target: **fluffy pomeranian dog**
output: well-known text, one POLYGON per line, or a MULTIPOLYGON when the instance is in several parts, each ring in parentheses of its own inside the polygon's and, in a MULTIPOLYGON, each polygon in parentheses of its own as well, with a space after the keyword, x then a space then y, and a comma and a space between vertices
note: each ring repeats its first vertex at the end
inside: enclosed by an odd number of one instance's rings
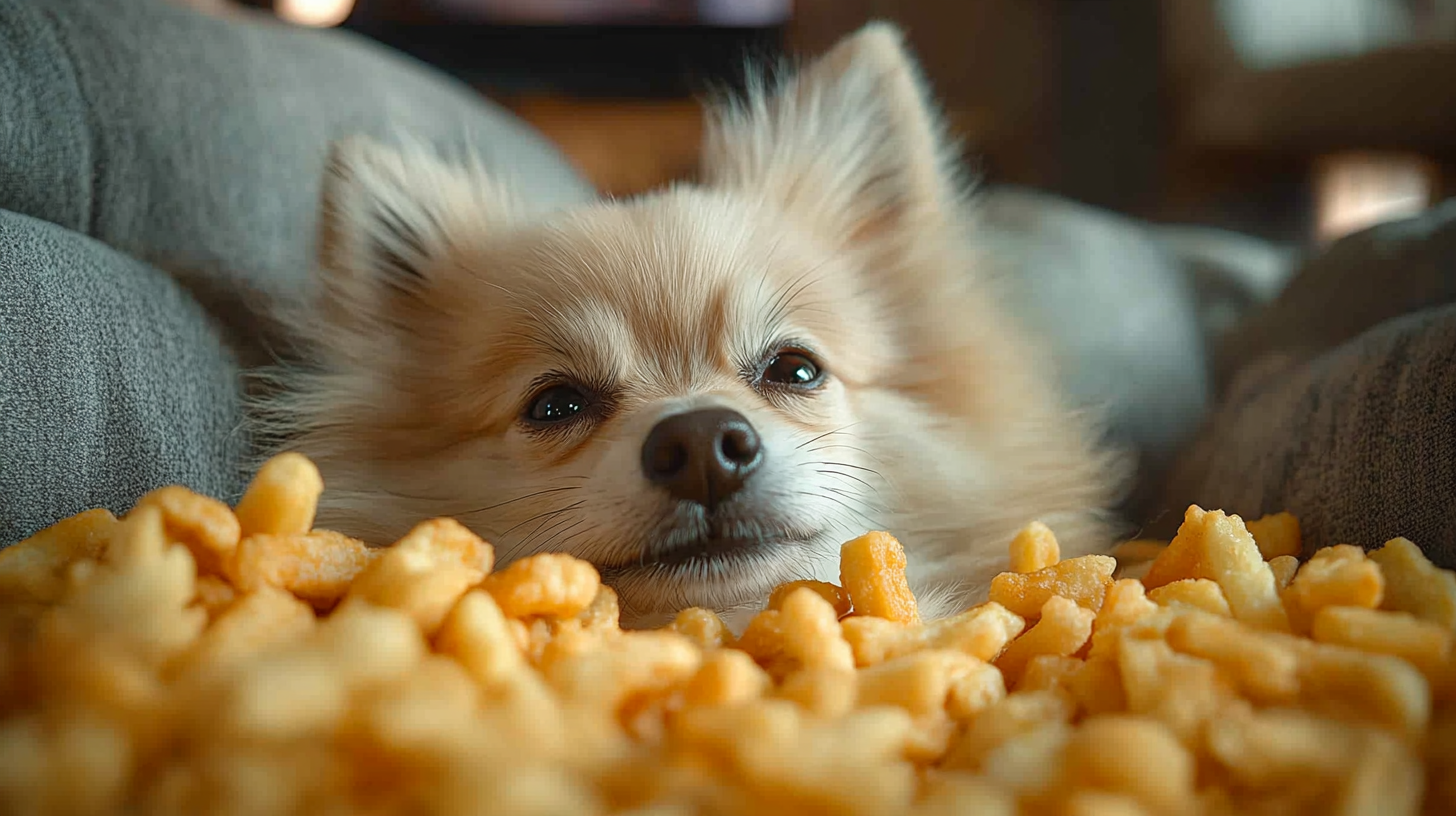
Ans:
POLYGON ((565 551, 594 563, 620 594, 626 623, 647 624, 690 604, 734 614, 788 579, 837 580, 840 543, 870 529, 891 530, 907 549, 910 577, 930 616, 952 611, 1005 566, 1006 543, 1034 518, 1053 525, 1067 555, 1088 552, 1108 542, 1107 508, 1119 488, 1117 459, 1101 449, 1091 420, 1063 404, 1046 363, 999 305, 991 269, 977 251, 968 186, 898 30, 872 23, 790 77, 756 79, 745 96, 713 108, 698 180, 629 200, 599 201, 570 211, 541 211, 525 189, 507 189, 477 162, 453 167, 426 150, 396 150, 357 140, 336 146, 325 183, 320 298, 298 330, 306 334, 310 361, 285 375, 286 392, 268 407, 295 449, 317 462, 327 483, 318 523, 381 545, 427 517, 453 516, 494 544, 501 563, 541 551, 565 551))

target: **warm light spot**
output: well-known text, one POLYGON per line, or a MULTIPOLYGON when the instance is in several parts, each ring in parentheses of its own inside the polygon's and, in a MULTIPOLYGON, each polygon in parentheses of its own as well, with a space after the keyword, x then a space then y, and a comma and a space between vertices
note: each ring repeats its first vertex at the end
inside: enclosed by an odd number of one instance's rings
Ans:
POLYGON ((1317 239, 1328 242, 1380 223, 1419 214, 1430 206, 1434 193, 1435 172, 1430 162, 1420 157, 1395 154, 1349 153, 1329 156, 1317 163, 1315 174, 1317 239))
POLYGON ((329 27, 338 25, 344 22, 354 8, 355 0, 277 0, 275 7, 276 14, 287 21, 303 25, 319 27, 329 27))

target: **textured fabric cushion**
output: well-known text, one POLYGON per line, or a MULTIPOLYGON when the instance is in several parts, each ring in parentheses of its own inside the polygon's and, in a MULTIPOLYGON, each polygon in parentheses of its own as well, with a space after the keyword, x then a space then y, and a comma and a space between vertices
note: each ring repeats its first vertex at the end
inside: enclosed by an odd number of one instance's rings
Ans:
POLYGON ((409 59, 344 32, 301 29, 247 11, 219 19, 159 0, 0 0, 0 206, 77 230, 175 275, 219 317, 251 321, 243 334, 254 339, 271 302, 298 297, 312 265, 321 172, 329 141, 359 132, 387 140, 404 136, 430 142, 446 153, 468 146, 503 177, 526 180, 536 202, 577 201, 592 193, 564 159, 535 132, 465 87, 409 59))
POLYGON ((1189 502, 1251 516, 1287 509, 1301 516, 1308 550, 1345 542, 1372 548, 1399 534, 1412 539, 1442 565, 1456 569, 1456 304, 1456 206, 1453 201, 1414 219, 1387 224, 1346 239, 1309 263, 1270 308, 1252 320, 1220 350, 1226 372, 1242 359, 1211 420, 1179 463, 1161 504, 1166 515, 1154 522, 1149 532, 1169 534, 1189 502))
POLYGON ((96 505, 122 510, 148 489, 176 481, 222 497, 236 496, 245 441, 239 434, 238 365, 262 362, 279 341, 268 332, 272 307, 305 294, 313 263, 319 189, 328 142, 356 133, 428 142, 447 154, 467 147, 504 178, 529 180, 529 194, 544 204, 580 201, 593 193, 556 151, 508 113, 427 68, 343 32, 296 29, 249 11, 217 19, 160 0, 0 0, 0 208, 45 220, 49 226, 7 212, 0 228, 0 546, 68 513, 96 505))
POLYGON ((64 516, 97 506, 123 512, 144 492, 162 484, 181 483, 216 496, 231 498, 240 494, 242 480, 237 466, 245 441, 238 432, 241 418, 238 371, 216 328, 190 296, 164 273, 81 235, 32 218, 0 210, 0 546, 10 544, 64 516))

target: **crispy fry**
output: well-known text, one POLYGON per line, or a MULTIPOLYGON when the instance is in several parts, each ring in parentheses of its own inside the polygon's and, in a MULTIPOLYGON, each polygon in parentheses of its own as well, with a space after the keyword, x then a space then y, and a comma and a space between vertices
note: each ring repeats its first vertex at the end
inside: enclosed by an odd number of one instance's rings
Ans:
POLYGON ((1180 604, 1213 614, 1230 617, 1232 613, 1219 585, 1207 579, 1184 579, 1166 584, 1148 593, 1148 599, 1162 606, 1180 604))
POLYGON ((901 623, 919 623, 918 606, 905 578, 906 559, 903 548, 895 538, 884 532, 871 532, 844 544, 841 553, 841 583, 851 599, 856 614, 876 616, 901 623))
POLYGON ((680 611, 670 625, 671 629, 687 636, 702 649, 709 650, 733 644, 734 638, 726 625, 714 611, 694 607, 680 611))
POLYGON ((109 542, 118 522, 109 511, 102 509, 86 511, 61 521, 18 543, 0 550, 0 599, 7 603, 53 603, 60 600, 66 589, 66 573, 71 564, 81 560, 99 558, 109 542))
POLYGON ((1040 616, 1043 605, 1054 596, 1064 597, 1094 612, 1100 609, 1117 565, 1114 559, 1108 556, 1090 555, 1064 561, 1034 573, 1002 573, 993 580, 990 592, 990 599, 1029 621, 1033 621, 1040 616))
POLYGON ((1403 537, 1389 540, 1381 549, 1370 553, 1369 558, 1380 566, 1385 585, 1385 590, 1381 608, 1413 614, 1419 618, 1433 622, 1449 630, 1456 630, 1456 573, 1435 567, 1413 543, 1403 537))
POLYGON ((1058 542, 1052 530, 1042 522, 1037 521, 1028 525, 1017 534, 1010 544, 1010 571, 1016 573, 1034 573, 1052 566, 1060 562, 1060 550, 1058 542))
POLYGON ((312 528, 318 499, 323 489, 322 479, 316 466, 308 459, 298 454, 284 453, 269 460, 257 472, 235 510, 241 537, 263 534, 276 535, 290 535, 308 533, 312 528))
POLYGON ((1290 513, 1282 512, 1268 515, 1246 523, 1247 530, 1253 537, 1260 552, 1267 562, 1282 556, 1298 557, 1302 551, 1302 537, 1298 519, 1290 513))
POLYGON ((340 599, 363 570, 387 550, 370 548, 359 541, 328 530, 295 535, 254 534, 239 543, 233 560, 227 573, 233 583, 242 591, 254 591, 265 584, 287 590, 321 608, 327 608, 340 599))
POLYGON ((1014 686, 1032 657, 1041 654, 1070 655, 1078 651, 1091 635, 1095 613, 1063 597, 1053 596, 1043 605, 1039 621, 1005 650, 995 663, 1005 676, 1009 686, 1014 686))
POLYGON ((590 564, 570 556, 557 554, 540 554, 517 561, 502 571, 491 575, 483 587, 494 596, 506 614, 516 618, 543 615, 570 617, 579 614, 594 600, 600 586, 600 577, 590 564))
POLYGON ((1325 606, 1353 606, 1373 609, 1380 605, 1384 592, 1384 580, 1378 565, 1367 558, 1359 548, 1347 545, 1341 545, 1320 550, 1300 569, 1282 595, 1292 626, 1298 633, 1306 633, 1314 616, 1325 606))
POLYGON ((225 503, 198 494, 179 486, 167 486, 143 495, 136 507, 155 506, 161 511, 169 540, 185 544, 191 551, 200 574, 213 575, 225 575, 240 540, 240 523, 225 503))
POLYGON ((784 602, 796 589, 803 588, 811 590, 822 597, 832 605, 838 617, 842 617, 850 612, 852 605, 851 599, 845 590, 839 586, 831 583, 811 580, 801 580, 785 583, 775 588, 771 594, 765 608, 770 609, 781 609, 784 602))

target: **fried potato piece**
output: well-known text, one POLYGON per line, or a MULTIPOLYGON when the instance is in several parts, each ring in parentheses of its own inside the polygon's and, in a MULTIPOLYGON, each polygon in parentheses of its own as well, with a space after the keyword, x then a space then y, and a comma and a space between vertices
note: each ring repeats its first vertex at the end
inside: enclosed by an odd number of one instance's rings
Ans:
POLYGON ((295 453, 282 453, 267 461, 255 475, 235 509, 236 518, 240 526, 240 538, 261 534, 278 535, 291 535, 307 533, 312 529, 318 499, 323 490, 323 483, 317 467, 307 458, 295 453))
POLYGON ((586 609, 595 598, 601 585, 599 574, 590 563, 562 554, 539 554, 516 561, 500 572, 490 575, 482 586, 495 597, 506 615, 518 618, 542 615, 571 618, 586 609))
POLYGON ((7 603, 53 603, 59 601, 66 590, 68 569, 72 563, 85 559, 99 559, 116 530, 118 520, 108 511, 101 508, 83 512, 61 521, 13 545, 0 550, 0 599, 7 603))
POLYGON ((1010 571, 1016 573, 1033 573, 1053 566, 1060 561, 1060 547, 1055 535, 1049 527, 1038 520, 1026 526, 1015 536, 1010 544, 1010 571))
POLYGON ((1096 613, 1060 596, 1053 596, 1043 606, 1038 621, 1020 637, 1011 643, 994 664, 1002 671, 1009 685, 1014 687, 1029 661, 1036 655, 1070 655, 1078 651, 1090 638, 1096 613))
POLYGON ((1439 625, 1449 630, 1456 630, 1456 573, 1435 567, 1415 544, 1403 538, 1389 540, 1382 548, 1370 553, 1369 558, 1380 566, 1385 585, 1381 608, 1393 611, 1406 612, 1439 625))
POLYGON ((247 592, 268 585, 287 590, 321 608, 328 608, 342 598, 354 581, 367 566, 388 551, 369 547, 360 541, 334 532, 318 530, 303 534, 287 535, 257 534, 241 540, 228 574, 238 589, 247 592))
POLYGON ((1275 557, 1287 556, 1296 557, 1301 554, 1303 547, 1300 524, 1297 517, 1287 512, 1282 512, 1263 516, 1256 520, 1247 522, 1246 526, 1264 559, 1271 562, 1275 557))
POLYGON ((1090 555, 1060 562, 1033 573, 1002 573, 993 579, 989 599, 1029 621, 1033 621, 1040 617, 1042 607, 1051 597, 1058 596, 1071 600, 1095 613, 1101 606, 1117 565, 1115 559, 1108 556, 1090 555))
POLYGON ((905 577, 906 558, 903 548, 893 536, 882 532, 871 532, 845 543, 841 549, 841 584, 850 597, 856 614, 874 616, 901 623, 918 623, 920 619, 918 605, 905 577))
POLYGON ((1190 506, 1177 535, 1169 547, 1153 564, 1142 582, 1151 590, 1177 580, 1205 577, 1219 584, 1235 618, 1263 628, 1287 632, 1289 623, 1275 584, 1274 577, 1251 536, 1237 516, 1229 516, 1219 511, 1208 512, 1196 506, 1190 506))
POLYGON ((785 583, 775 588, 771 594, 765 608, 770 609, 781 609, 785 600, 797 589, 806 588, 818 594, 831 604, 837 616, 842 617, 851 611, 852 602, 847 592, 840 586, 826 582, 810 580, 801 580, 785 583))

